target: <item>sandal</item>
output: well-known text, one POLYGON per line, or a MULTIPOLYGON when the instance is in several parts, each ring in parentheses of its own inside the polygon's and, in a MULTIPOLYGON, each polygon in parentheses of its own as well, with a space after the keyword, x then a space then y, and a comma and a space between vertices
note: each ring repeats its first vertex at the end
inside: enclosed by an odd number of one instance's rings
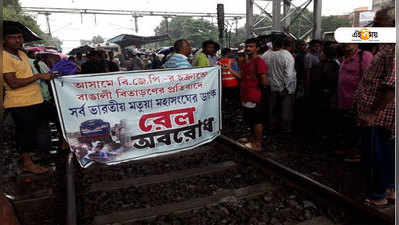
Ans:
POLYGON ((243 137, 244 138, 240 138, 237 140, 238 142, 243 144, 251 142, 249 140, 249 138, 243 137))
POLYGON ((49 169, 44 167, 42 167, 36 164, 30 163, 26 165, 22 165, 22 170, 25 172, 35 174, 43 174, 49 171, 49 169))
POLYGON ((361 156, 359 155, 353 155, 351 156, 350 156, 344 159, 344 162, 353 163, 359 163, 361 159, 361 156))
POLYGON ((259 152, 263 150, 262 149, 261 145, 258 145, 258 146, 250 142, 247 143, 243 145, 251 150, 259 152))
POLYGON ((368 206, 381 209, 389 207, 389 203, 387 199, 383 199, 386 200, 386 202, 382 204, 380 203, 376 203, 376 200, 366 199, 364 200, 364 204, 368 205, 368 206))

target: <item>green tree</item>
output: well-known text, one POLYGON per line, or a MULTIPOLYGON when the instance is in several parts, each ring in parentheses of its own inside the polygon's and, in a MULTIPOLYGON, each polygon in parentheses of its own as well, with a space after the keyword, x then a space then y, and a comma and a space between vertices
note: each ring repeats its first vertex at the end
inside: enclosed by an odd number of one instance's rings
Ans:
POLYGON ((322 33, 324 32, 335 31, 337 28, 342 27, 350 27, 352 26, 351 21, 341 16, 329 16, 327 17, 322 17, 322 33))
MULTIPOLYGON (((196 19, 184 17, 174 17, 169 21, 168 26, 168 30, 164 19, 159 26, 156 27, 154 31, 156 35, 166 34, 168 33, 172 40, 172 42, 182 38, 187 39, 193 47, 200 47, 203 41, 210 39, 217 41, 218 31, 217 27, 210 22, 206 20, 200 19, 196 19)), ((162 45, 170 45, 169 41, 164 41, 159 44, 162 45)))

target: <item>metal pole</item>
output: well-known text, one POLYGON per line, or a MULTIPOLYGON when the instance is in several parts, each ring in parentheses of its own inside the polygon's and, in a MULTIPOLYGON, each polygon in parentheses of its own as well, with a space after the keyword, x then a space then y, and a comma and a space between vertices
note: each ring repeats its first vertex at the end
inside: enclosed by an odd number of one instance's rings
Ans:
POLYGON ((135 28, 135 32, 138 33, 138 16, 137 15, 133 16, 134 18, 135 28))
POLYGON ((46 20, 48 29, 49 36, 52 37, 51 29, 50 26, 49 17, 50 13, 46 13, 45 16, 46 16, 46 20))
MULTIPOLYGON (((284 14, 283 14, 285 18, 288 14, 291 6, 291 1, 289 0, 284 0, 284 14)), ((291 23, 291 18, 289 15, 284 22, 284 32, 289 32, 289 26, 291 23)))
POLYGON ((231 28, 229 31, 229 48, 231 48, 231 28))
POLYGON ((74 161, 74 156, 72 152, 70 152, 68 156, 66 172, 67 186, 67 212, 66 225, 77 225, 76 204, 74 177, 74 164, 73 159, 74 161))
POLYGON ((322 5, 322 1, 320 0, 314 0, 314 4, 313 19, 313 39, 321 39, 321 17, 322 5))
POLYGON ((253 0, 246 0, 246 32, 247 38, 251 37, 252 35, 253 16, 253 0))
POLYGON ((224 4, 217 4, 217 18, 219 34, 218 39, 221 47, 224 47, 225 42, 224 41, 224 36, 227 36, 227 34, 225 31, 225 21, 226 23, 224 16, 224 4))
POLYGON ((166 30, 166 33, 169 34, 169 28, 168 21, 168 17, 164 17, 166 30))
POLYGON ((273 4, 272 19, 272 25, 274 30, 281 31, 281 0, 273 0, 273 4))
MULTIPOLYGON (((166 29, 166 33, 169 34, 169 28, 168 17, 164 17, 166 29)), ((170 45, 172 45, 172 41, 170 38, 169 41, 170 45)))
POLYGON ((238 19, 236 16, 235 21, 235 33, 236 39, 238 42, 238 19))

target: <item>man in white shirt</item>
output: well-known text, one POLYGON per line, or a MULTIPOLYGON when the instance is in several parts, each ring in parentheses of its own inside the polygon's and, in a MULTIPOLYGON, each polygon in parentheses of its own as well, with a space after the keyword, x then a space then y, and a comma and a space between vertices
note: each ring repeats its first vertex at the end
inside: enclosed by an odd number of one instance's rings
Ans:
POLYGON ((277 128, 278 120, 280 120, 280 124, 281 132, 288 133, 292 133, 293 109, 295 96, 296 84, 295 60, 290 52, 283 48, 292 44, 289 40, 282 37, 276 37, 272 44, 273 48, 268 50, 262 57, 268 66, 268 70, 271 92, 269 98, 269 108, 268 118, 270 130, 277 128), (275 114, 277 110, 279 114, 275 114))

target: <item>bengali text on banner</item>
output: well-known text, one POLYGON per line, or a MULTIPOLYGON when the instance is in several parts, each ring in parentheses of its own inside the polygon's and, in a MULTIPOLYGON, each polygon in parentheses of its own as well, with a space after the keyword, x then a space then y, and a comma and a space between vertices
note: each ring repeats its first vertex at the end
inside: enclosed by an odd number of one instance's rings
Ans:
POLYGON ((220 134, 221 124, 221 101, 220 66, 187 69, 121 72, 115 73, 66 76, 53 79, 52 85, 63 134, 69 145, 82 167, 86 167, 97 161, 109 165, 163 155, 194 148, 211 141, 220 134))

